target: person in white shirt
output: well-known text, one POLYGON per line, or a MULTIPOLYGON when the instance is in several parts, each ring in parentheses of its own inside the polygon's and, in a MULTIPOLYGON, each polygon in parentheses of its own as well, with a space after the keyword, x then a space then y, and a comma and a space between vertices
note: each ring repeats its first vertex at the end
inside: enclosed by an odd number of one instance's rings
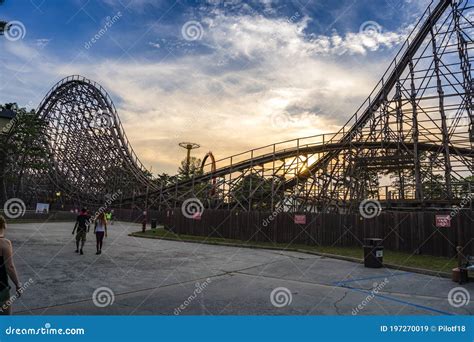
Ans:
POLYGON ((104 236, 107 237, 107 221, 104 213, 100 213, 97 217, 95 221, 95 225, 94 232, 96 236, 97 255, 101 254, 103 243, 104 236))

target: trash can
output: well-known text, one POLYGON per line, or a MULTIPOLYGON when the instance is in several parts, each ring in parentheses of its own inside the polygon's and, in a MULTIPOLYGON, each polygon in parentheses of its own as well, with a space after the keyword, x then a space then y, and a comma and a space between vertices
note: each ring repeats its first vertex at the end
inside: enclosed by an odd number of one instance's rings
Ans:
POLYGON ((468 273, 467 269, 458 267, 452 269, 452 281, 456 282, 460 284, 467 283, 469 280, 468 273))
POLYGON ((151 222, 151 229, 156 229, 157 225, 157 219, 152 219, 151 222))
POLYGON ((379 268, 383 267, 383 251, 384 249, 382 243, 382 239, 376 238, 368 238, 364 240, 364 266, 370 268, 379 268))

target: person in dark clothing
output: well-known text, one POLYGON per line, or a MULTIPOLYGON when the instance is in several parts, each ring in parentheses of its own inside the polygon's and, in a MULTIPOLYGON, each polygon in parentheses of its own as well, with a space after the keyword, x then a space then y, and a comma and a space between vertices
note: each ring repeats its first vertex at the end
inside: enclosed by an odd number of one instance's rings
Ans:
POLYGON ((72 232, 73 236, 77 228, 76 237, 76 253, 84 254, 83 252, 83 248, 86 240, 86 236, 89 231, 90 227, 90 221, 91 217, 88 214, 87 209, 83 208, 80 213, 77 217, 76 222, 74 228, 72 232), (79 248, 80 245, 80 250, 79 248))
POLYGON ((16 289, 16 298, 21 297, 21 287, 13 260, 13 250, 11 241, 5 238, 6 222, 5 218, 0 215, 0 315, 10 315, 11 313, 10 292, 9 279, 11 279, 15 285, 16 289))

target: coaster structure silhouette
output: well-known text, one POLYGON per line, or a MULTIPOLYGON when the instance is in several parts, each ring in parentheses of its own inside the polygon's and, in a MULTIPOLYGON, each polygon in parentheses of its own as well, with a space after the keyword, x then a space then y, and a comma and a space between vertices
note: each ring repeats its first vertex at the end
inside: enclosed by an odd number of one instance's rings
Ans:
POLYGON ((117 202, 124 198, 128 198, 158 189, 157 184, 152 181, 151 174, 140 161, 129 142, 111 98, 100 85, 79 75, 73 75, 60 80, 46 95, 37 110, 37 115, 47 123, 45 134, 48 138, 48 149, 51 156, 49 170, 45 173, 30 175, 29 179, 31 187, 42 193, 60 190, 66 201, 84 205, 100 204, 112 198, 117 202))
POLYGON ((49 178, 55 186, 85 202, 98 202, 98 194, 120 192, 120 204, 163 210, 178 208, 189 198, 197 198, 205 208, 244 210, 281 210, 293 212, 349 211, 365 199, 376 199, 384 206, 403 208, 420 208, 450 206, 472 196, 474 127, 472 95, 474 91, 471 68, 474 33, 474 1, 436 0, 426 9, 371 93, 338 132, 294 139, 257 148, 218 160, 212 159, 201 167, 203 172, 169 184, 159 184, 151 178, 131 147, 110 97, 101 86, 80 76, 70 76, 56 84, 39 106, 38 115, 48 121, 52 164, 49 178))

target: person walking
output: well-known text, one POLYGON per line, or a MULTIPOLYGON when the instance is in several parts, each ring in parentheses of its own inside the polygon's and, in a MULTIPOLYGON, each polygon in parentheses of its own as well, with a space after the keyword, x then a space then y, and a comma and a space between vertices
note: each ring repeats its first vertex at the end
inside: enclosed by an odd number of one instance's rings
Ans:
POLYGON ((110 210, 109 212, 105 214, 107 222, 110 222, 110 224, 113 224, 112 217, 112 213, 110 210))
POLYGON ((86 240, 86 236, 90 229, 90 221, 91 217, 89 216, 86 208, 82 208, 80 213, 77 217, 76 222, 74 228, 72 232, 73 236, 77 228, 76 239, 76 248, 75 252, 83 255, 83 248, 86 240))
POLYGON ((101 254, 103 243, 104 236, 107 237, 107 222, 106 218, 105 213, 100 213, 97 217, 95 221, 94 234, 95 232, 96 238, 96 246, 97 250, 96 254, 98 255, 101 254))
POLYGON ((5 218, 0 215, 0 315, 11 315, 12 310, 11 306, 10 293, 9 279, 13 282, 16 288, 16 298, 21 297, 21 287, 13 260, 13 249, 11 241, 5 238, 5 233, 7 226, 5 218))

